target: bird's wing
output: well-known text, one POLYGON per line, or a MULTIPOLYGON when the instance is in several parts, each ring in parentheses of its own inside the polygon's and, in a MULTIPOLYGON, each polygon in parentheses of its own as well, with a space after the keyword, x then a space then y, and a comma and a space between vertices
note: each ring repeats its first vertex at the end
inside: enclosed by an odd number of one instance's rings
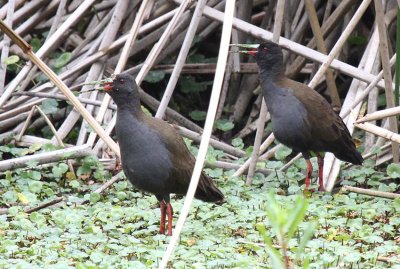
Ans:
POLYGON ((293 90, 294 88, 294 95, 304 104, 308 114, 308 119, 311 130, 312 137, 316 140, 327 142, 331 142, 336 141, 343 136, 347 138, 351 139, 350 133, 339 115, 334 112, 330 104, 317 92, 304 84, 289 79, 284 83, 293 90))

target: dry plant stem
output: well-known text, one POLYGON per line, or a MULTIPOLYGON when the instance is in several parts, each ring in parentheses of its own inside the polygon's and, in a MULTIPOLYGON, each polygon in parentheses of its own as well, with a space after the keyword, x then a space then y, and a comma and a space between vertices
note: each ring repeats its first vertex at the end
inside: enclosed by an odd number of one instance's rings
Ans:
POLYGON ((232 23, 235 6, 235 1, 226 1, 225 12, 223 19, 224 21, 222 31, 220 48, 218 56, 216 72, 211 95, 208 111, 201 143, 199 149, 190 183, 186 197, 174 231, 166 251, 164 254, 159 266, 159 269, 165 269, 178 241, 181 232, 192 203, 204 162, 208 146, 212 131, 220 94, 223 81, 229 48, 232 27, 232 23))
MULTIPOLYGON (((112 44, 116 37, 119 29, 122 22, 122 19, 125 13, 128 6, 128 1, 119 1, 116 6, 113 12, 113 15, 109 24, 106 30, 106 33, 103 38, 100 45, 100 50, 106 49, 112 44)), ((96 78, 101 77, 104 69, 104 62, 105 61, 101 60, 95 63, 91 68, 89 72, 89 76, 91 75, 96 78)), ((97 115, 96 116, 96 122, 102 122, 110 100, 110 96, 106 94, 103 100, 103 102, 97 115)), ((87 141, 88 145, 93 145, 97 135, 93 132, 91 132, 87 141)), ((86 136, 87 132, 80 134, 86 136)), ((80 130, 84 131, 85 127, 80 130)), ((129 36, 127 41, 129 44, 129 36)))
POLYGON ((287 163, 278 170, 281 171, 286 171, 290 166, 294 164, 294 162, 301 158, 303 156, 301 155, 303 154, 299 153, 287 163))
POLYGON ((370 114, 368 114, 361 118, 357 120, 357 123, 362 123, 364 122, 377 120, 390 117, 393 116, 399 115, 400 113, 400 107, 394 107, 390 108, 374 112, 370 114))
MULTIPOLYGON (((37 211, 41 209, 46 208, 53 205, 58 203, 64 200, 64 198, 63 197, 59 197, 57 198, 56 198, 47 202, 45 202, 35 207, 28 207, 25 209, 24 210, 25 213, 29 214, 33 212, 37 211)), ((8 214, 9 210, 9 208, 0 208, 0 215, 4 215, 8 214)))
POLYGON ((259 117, 257 121, 257 129, 252 154, 250 158, 250 162, 248 168, 248 172, 246 180, 246 185, 250 185, 252 184, 252 180, 254 176, 255 171, 260 152, 260 148, 263 135, 266 118, 268 112, 267 109, 264 99, 262 99, 260 112, 259 117))
POLYGON ((16 137, 16 141, 20 141, 21 139, 21 138, 29 126, 30 123, 35 110, 35 106, 33 106, 30 111, 27 118, 26 119, 22 128, 18 135, 16 137))
MULTIPOLYGON (((154 3, 146 0, 142 2, 133 24, 128 35, 128 37, 125 43, 120 57, 117 64, 115 71, 116 74, 120 73, 124 68, 130 53, 133 44, 138 34, 139 29, 144 19, 145 12, 148 7, 154 3)), ((105 115, 108 106, 112 98, 108 95, 105 95, 100 110, 97 115, 96 120, 102 121, 105 115)), ((93 144, 96 137, 95 133, 91 133, 88 140, 88 144, 93 144)), ((116 114, 109 124, 110 126, 110 133, 116 121, 116 114)))
MULTIPOLYGON (((375 88, 377 83, 382 79, 383 75, 383 71, 380 71, 379 73, 373 81, 369 84, 367 88, 365 88, 363 92, 357 96, 351 107, 347 109, 343 110, 344 111, 340 113, 343 118, 346 118, 351 112, 351 110, 355 108, 359 103, 365 99, 371 91, 372 90, 375 88)), ((395 63, 396 59, 396 54, 394 54, 390 60, 390 66, 391 66, 395 63)), ((360 118, 358 121, 361 122, 362 122, 360 118)), ((366 118, 368 116, 367 114, 366 118)), ((365 120, 368 121, 370 120, 365 120)))
MULTIPOLYGON (((227 67, 226 67, 224 79, 222 87, 221 94, 220 98, 216 115, 216 120, 220 119, 222 115, 224 109, 224 105, 227 97, 228 91, 230 85, 230 81, 232 73, 232 69, 234 68, 234 58, 232 54, 231 54, 229 55, 228 56, 227 67)), ((233 31, 232 33, 232 41, 233 39, 233 31)))
POLYGON ((372 0, 363 0, 363 1, 352 18, 349 23, 332 49, 327 58, 317 72, 309 84, 310 87, 313 88, 317 85, 327 69, 331 64, 332 62, 337 56, 340 51, 355 27, 363 15, 365 11, 368 7, 371 1, 372 0))
MULTIPOLYGON (((51 49, 56 43, 73 24, 75 24, 86 11, 96 0, 88 0, 83 2, 81 6, 72 14, 68 18, 57 30, 43 45, 36 53, 38 59, 44 57, 51 49)), ((28 73, 30 69, 30 65, 25 65, 22 69, 18 74, 8 86, 4 93, 0 97, 0 109, 4 105, 5 101, 7 101, 10 95, 22 81, 28 73)), ((21 48, 20 44, 16 44, 21 48)), ((1 21, 2 25, 4 23, 1 21)))
MULTIPOLYGON (((221 168, 226 170, 235 169, 235 170, 240 168, 241 166, 241 165, 229 162, 220 161, 216 161, 212 163, 208 163, 208 161, 205 165, 205 167, 216 168, 221 168)), ((260 168, 256 168, 256 172, 263 173, 261 174, 268 175, 274 172, 274 170, 270 169, 260 168)))
MULTIPOLYGON (((339 174, 342 161, 336 158, 333 154, 329 152, 325 154, 324 161, 323 173, 324 183, 326 191, 332 191, 335 185, 336 179, 339 174)), ((368 72, 371 72, 374 62, 376 58, 378 48, 375 46, 373 41, 376 36, 377 38, 377 31, 372 36, 371 40, 366 48, 360 61, 358 66, 359 70, 364 70, 368 72)), ((351 106, 357 96, 361 92, 361 88, 365 84, 356 79, 353 79, 348 91, 345 99, 343 103, 342 109, 344 110, 351 106)), ((357 105, 354 110, 348 117, 343 119, 351 134, 354 129, 354 123, 360 110, 361 105, 357 105)))
MULTIPOLYGON (((386 107, 391 108, 395 106, 393 91, 391 73, 389 59, 388 43, 387 36, 386 32, 387 30, 384 19, 385 18, 382 3, 380 0, 374 0, 375 5, 376 15, 375 19, 378 26, 379 33, 380 47, 379 45, 385 84, 386 107)), ((389 117, 389 130, 397 134, 398 130, 398 126, 397 121, 395 117, 389 117)), ((393 161, 398 164, 399 161, 399 145, 395 143, 392 143, 392 147, 393 161)))
MULTIPOLYGON (((251 157, 246 180, 246 185, 251 185, 255 172, 256 166, 260 152, 260 147, 263 135, 267 113, 268 113, 265 101, 262 99, 261 103, 261 107, 259 117, 257 123, 257 129, 253 149, 252 155, 251 157)), ((277 43, 278 43, 280 36, 281 31, 284 17, 283 15, 285 11, 285 0, 280 0, 277 2, 276 9, 275 20, 272 40, 277 43)))
MULTIPOLYGON (((259 152, 263 152, 272 144, 275 139, 274 134, 270 134, 267 139, 261 144, 259 152)), ((251 160, 250 157, 233 175, 235 177, 241 176, 248 168, 250 164, 251 160)))
MULTIPOLYGON (((393 257, 387 257, 381 256, 377 256, 377 261, 380 261, 390 263, 394 263, 398 264, 400 263, 400 259, 393 259, 393 257)), ((400 7, 400 4, 399 5, 400 7)))
POLYGON ((8 35, 24 52, 30 60, 40 68, 59 89, 66 95, 76 108, 90 125, 99 135, 115 153, 119 156, 119 149, 116 143, 107 135, 99 124, 95 120, 85 109, 83 106, 75 96, 61 80, 57 76, 50 68, 33 53, 31 47, 20 37, 14 34, 11 29, 4 25, 3 21, 0 20, 0 29, 8 35))
POLYGON ((24 209, 25 213, 29 214, 36 211, 43 209, 61 202, 64 201, 64 197, 59 197, 52 200, 41 204, 35 207, 34 207, 29 208, 25 210, 24 209))
MULTIPOLYGON (((56 138, 59 145, 64 148, 65 146, 65 145, 62 140, 57 134, 57 132, 54 126, 51 122, 49 118, 47 116, 41 109, 39 106, 34 106, 34 108, 38 110, 41 115, 45 120, 50 129, 56 138)), ((75 172, 72 164, 70 160, 67 160, 67 162, 70 172, 74 174, 75 176, 75 172)))
POLYGON ((191 45, 199 24, 202 17, 203 10, 207 0, 199 0, 196 5, 196 7, 191 21, 186 34, 172 73, 169 80, 155 117, 158 118, 163 118, 165 114, 165 111, 171 98, 182 70, 182 68, 185 62, 190 49, 191 45))
MULTIPOLYGON (((305 0, 304 2, 307 13, 308 13, 311 26, 314 36, 316 40, 318 50, 323 53, 327 55, 327 50, 324 41, 321 29, 319 23, 316 11, 312 0, 305 0)), ((326 77, 327 85, 331 99, 332 105, 335 107, 339 108, 341 105, 339 97, 334 78, 332 70, 328 68, 326 71, 326 77)))
MULTIPOLYGON (((223 151, 228 154, 232 155, 236 157, 242 157, 246 156, 246 153, 242 150, 233 147, 225 143, 211 138, 210 141, 210 145, 217 149, 219 149, 223 151)), ((196 142, 200 142, 202 137, 202 134, 192 131, 183 127, 177 126, 179 128, 179 132, 181 136, 188 138, 196 142)))
MULTIPOLYGON (((1 21, 2 19, 3 21, 6 16, 9 8, 10 3, 14 1, 7 1, 0 9, 0 17, 1 21)), ((22 5, 25 1, 26 0, 17 0, 15 1, 14 2, 14 9, 16 9, 22 5)))
POLYGON ((363 122, 365 123, 355 123, 354 125, 359 128, 372 133, 376 135, 392 141, 398 143, 400 143, 400 135, 396 133, 390 131, 384 128, 371 124, 367 122, 363 122))
POLYGON ((63 142, 59 136, 58 137, 57 132, 54 126, 51 122, 50 120, 45 113, 41 110, 39 106, 34 106, 33 108, 38 110, 42 117, 44 118, 50 129, 53 133, 57 140, 59 146, 60 145, 61 147, 65 147, 64 143, 63 142))
MULTIPOLYGON (((345 0, 340 2, 340 3, 326 21, 322 25, 321 29, 323 36, 327 36, 338 24, 343 18, 345 14, 349 11, 350 7, 356 3, 356 0, 345 0)), ((297 56, 295 60, 291 63, 288 69, 288 76, 291 77, 299 73, 300 69, 304 66, 306 59, 302 57, 297 56)), ((309 48, 313 48, 317 45, 314 37, 308 42, 307 47, 309 48)), ((294 34, 291 39, 295 41, 300 41, 294 34)), ((307 19, 304 15, 304 19, 307 20, 307 19)), ((302 34, 305 31, 300 31, 302 34)), ((319 5, 316 2, 315 5, 319 5)))
POLYGON ((157 57, 168 40, 168 39, 179 20, 184 11, 190 2, 189 0, 184 0, 180 6, 178 10, 174 15, 160 39, 157 43, 153 48, 143 64, 143 65, 140 71, 136 77, 136 81, 139 86, 146 75, 155 61, 157 57))
POLYGON ((1 161, 0 162, 0 171, 12 170, 18 168, 25 167, 29 162, 36 161, 40 164, 55 162, 62 160, 69 159, 78 158, 86 156, 93 154, 92 150, 89 145, 82 145, 80 146, 76 146, 68 148, 49 152, 39 153, 32 155, 1 161))
POLYGON ((394 193, 385 192, 381 191, 377 191, 368 189, 360 188, 346 185, 342 187, 343 190, 357 193, 371 196, 384 198, 393 199, 400 198, 400 194, 394 193))
POLYGON ((101 193, 108 188, 113 184, 118 181, 122 179, 119 175, 119 174, 116 175, 111 178, 111 179, 106 182, 100 187, 93 192, 95 193, 101 193))
MULTIPOLYGON (((315 51, 307 47, 294 42, 286 38, 281 37, 279 43, 281 45, 285 46, 289 50, 314 61, 321 63, 325 62, 329 57, 317 51, 315 51)), ((330 68, 336 69, 345 74, 363 81, 369 83, 374 80, 375 76, 371 74, 341 61, 334 59, 331 63, 330 68)), ((272 40, 272 33, 266 30, 261 29, 256 26, 241 20, 234 18, 233 23, 234 27, 251 35, 257 38, 267 40, 272 40)), ((217 10, 210 7, 206 6, 204 10, 204 14, 209 17, 218 21, 222 21, 223 13, 217 10)), ((377 86, 383 89, 385 87, 383 81, 377 82, 377 86)), ((180 3, 180 0, 173 0, 176 2, 180 3)))
MULTIPOLYGON (((10 39, 8 36, 4 36, 3 41, 3 47, 1 52, 0 63, 0 94, 1 96, 4 92, 5 78, 6 77, 7 67, 5 63, 4 63, 7 58, 8 58, 10 45, 10 39)), ((5 22, 11 28, 12 28, 13 16, 14 14, 15 0, 10 0, 9 2, 8 0, 7 11, 7 18, 5 22)))
MULTIPOLYGON (((69 99, 63 95, 59 94, 46 93, 34 92, 16 92, 11 95, 19 96, 18 95, 26 96, 39 97, 44 99, 40 99, 40 103, 41 102, 46 99, 57 99, 61 100, 68 101, 69 99)), ((88 98, 77 97, 80 102, 84 104, 88 104, 96 106, 100 106, 103 102, 99 101, 92 100, 88 98)), ((107 108, 115 110, 116 106, 112 104, 110 104, 107 108)))

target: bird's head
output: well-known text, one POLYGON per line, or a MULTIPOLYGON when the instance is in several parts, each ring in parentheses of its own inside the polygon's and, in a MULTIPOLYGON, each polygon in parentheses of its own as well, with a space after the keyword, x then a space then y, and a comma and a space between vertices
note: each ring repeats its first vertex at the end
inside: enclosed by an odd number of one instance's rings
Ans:
POLYGON ((102 84, 102 89, 109 94, 117 105, 119 106, 134 102, 139 102, 139 96, 138 87, 135 81, 134 77, 128 74, 119 74, 114 77, 112 82, 107 81, 102 84))
POLYGON ((283 56, 282 51, 279 45, 275 43, 270 41, 265 42, 260 44, 236 44, 232 45, 243 49, 238 52, 254 56, 256 61, 261 70, 262 69, 282 68, 283 64, 283 56))

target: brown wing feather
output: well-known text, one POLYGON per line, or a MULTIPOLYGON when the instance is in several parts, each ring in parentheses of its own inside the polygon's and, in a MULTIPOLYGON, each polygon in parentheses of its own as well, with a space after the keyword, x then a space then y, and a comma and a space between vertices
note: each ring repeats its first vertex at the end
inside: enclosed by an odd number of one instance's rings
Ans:
MULTIPOLYGON (((172 157, 173 169, 170 176, 171 185, 176 187, 175 188, 174 192, 178 194, 186 194, 194 167, 195 159, 186 146, 182 138, 179 134, 176 128, 175 128, 166 122, 162 120, 147 116, 142 120, 159 134, 161 139, 165 144, 172 157)), ((223 194, 214 184, 212 180, 202 172, 199 182, 195 197, 204 201, 211 202, 223 201, 223 194)))
POLYGON ((313 140, 310 146, 311 150, 315 150, 328 151, 333 153, 340 159, 357 164, 362 164, 362 158, 360 154, 357 150, 352 140, 352 137, 342 119, 338 114, 334 112, 330 104, 318 93, 306 85, 289 79, 285 79, 284 83, 286 87, 290 87, 294 91, 294 95, 304 104, 308 114, 308 122, 311 129, 311 136, 313 140))

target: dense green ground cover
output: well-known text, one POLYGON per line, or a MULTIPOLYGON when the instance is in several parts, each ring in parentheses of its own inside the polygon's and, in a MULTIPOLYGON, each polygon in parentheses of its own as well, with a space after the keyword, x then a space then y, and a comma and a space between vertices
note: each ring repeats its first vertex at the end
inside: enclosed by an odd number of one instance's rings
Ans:
MULTIPOLYGON (((53 167, 38 169, 33 163, 29 169, 19 169, 2 175, 0 180, 1 190, 0 202, 3 207, 11 206, 7 215, 0 215, 0 268, 152 268, 157 266, 169 241, 169 237, 158 234, 159 212, 156 197, 138 192, 125 180, 119 181, 101 195, 92 192, 110 176, 94 158, 86 157, 78 169, 79 179, 68 179, 67 166, 61 163, 53 167), (23 203, 33 206, 61 195, 68 198, 65 206, 47 208, 28 214, 23 212, 23 203), (80 204, 84 200, 88 200, 87 204, 80 204)), ((219 169, 206 169, 226 195, 226 202, 221 206, 195 201, 170 268, 265 268, 272 265, 263 239, 256 226, 265 223, 268 235, 272 237, 273 243, 277 244, 275 233, 270 227, 266 212, 269 205, 266 199, 268 192, 276 193, 274 200, 284 208, 291 209, 297 197, 302 194, 304 160, 300 160, 285 173, 278 173, 265 176, 258 173, 252 186, 245 185, 243 179, 231 177, 232 172, 219 169)), ((334 195, 315 192, 308 198, 309 206, 296 234, 289 242, 289 255, 291 264, 298 266, 308 257, 310 268, 399 268, 398 261, 400 254, 400 201, 340 192, 334 195), (316 225, 312 236, 296 265, 294 254, 304 229, 310 222, 316 225), (392 257, 393 263, 376 260, 379 257, 392 257)), ((369 167, 368 163, 364 166, 343 171, 344 183, 361 184, 392 191, 399 187, 392 180, 385 181, 379 180, 387 175, 383 172, 378 172, 369 167)), ((177 217, 183 203, 183 199, 173 199, 172 203, 177 217)), ((279 161, 271 161, 263 165, 272 168, 280 167, 283 163, 279 161)), ((219 152, 212 150, 209 159, 219 152)), ((24 154, 14 148, 15 154, 24 154)))

